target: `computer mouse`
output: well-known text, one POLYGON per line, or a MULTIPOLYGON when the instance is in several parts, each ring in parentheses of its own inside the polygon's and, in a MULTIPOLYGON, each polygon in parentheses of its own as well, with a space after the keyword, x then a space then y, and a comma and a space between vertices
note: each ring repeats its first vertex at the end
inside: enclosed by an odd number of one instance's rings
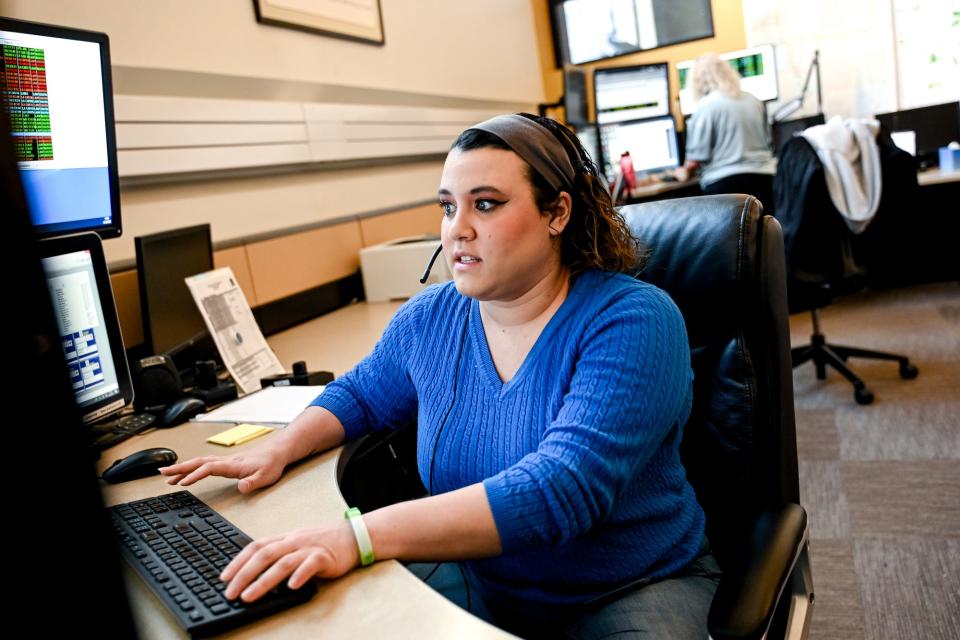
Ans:
POLYGON ((171 465, 179 459, 175 451, 165 448, 150 448, 133 453, 124 458, 117 460, 107 469, 103 472, 101 478, 105 481, 114 484, 142 478, 157 474, 160 467, 171 465))
POLYGON ((173 427, 185 422, 194 416, 206 410, 206 405, 202 400, 192 397, 185 397, 174 401, 167 408, 159 418, 157 426, 163 428, 173 427))

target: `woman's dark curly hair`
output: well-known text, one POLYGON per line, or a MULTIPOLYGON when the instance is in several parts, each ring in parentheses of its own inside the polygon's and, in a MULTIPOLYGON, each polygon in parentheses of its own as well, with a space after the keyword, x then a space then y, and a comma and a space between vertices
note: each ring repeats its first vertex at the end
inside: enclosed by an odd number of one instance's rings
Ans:
MULTIPOLYGON (((633 237, 624 219, 615 207, 597 167, 574 133, 554 120, 525 113, 519 113, 548 129, 562 144, 575 170, 575 177, 571 192, 572 206, 570 219, 561 236, 561 261, 574 275, 590 268, 616 272, 637 270, 642 260, 642 253, 639 242, 633 237)), ((512 149, 496 135, 476 129, 468 129, 459 136, 450 149, 465 151, 484 148, 512 149)), ((535 201, 540 211, 547 212, 553 209, 563 189, 555 189, 535 170, 527 164, 528 177, 532 185, 535 201)))

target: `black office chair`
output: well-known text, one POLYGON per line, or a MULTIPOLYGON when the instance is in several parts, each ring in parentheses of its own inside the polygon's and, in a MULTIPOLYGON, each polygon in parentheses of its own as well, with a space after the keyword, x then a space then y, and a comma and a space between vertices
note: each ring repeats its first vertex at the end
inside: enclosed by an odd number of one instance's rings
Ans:
MULTIPOLYGON (((831 303, 835 297, 860 291, 869 285, 869 266, 862 257, 875 260, 880 253, 869 228, 860 236, 854 236, 833 204, 826 186, 822 165, 813 147, 803 137, 794 137, 783 145, 774 182, 774 214, 783 226, 786 255, 789 309, 791 313, 811 311, 813 330, 810 344, 794 348, 791 355, 794 367, 813 360, 818 379, 825 379, 827 366, 832 367, 853 384, 855 401, 860 404, 872 404, 874 395, 856 373, 845 364, 849 357, 854 357, 894 361, 898 363, 900 376, 905 379, 916 378, 918 369, 903 355, 829 343, 821 331, 818 310, 831 303)), ((896 147, 886 134, 877 137, 881 160, 882 197, 873 224, 908 211, 915 202, 918 187, 912 156, 896 147)), ((891 246, 883 259, 897 261, 896 247, 891 246)))
POLYGON ((707 515, 707 533, 723 574, 709 613, 709 631, 712 639, 776 637, 803 637, 812 611, 813 591, 808 552, 807 512, 800 505, 783 247, 779 223, 763 214, 758 199, 743 195, 717 195, 652 202, 623 208, 623 212, 632 231, 648 249, 650 257, 638 277, 669 292, 684 316, 689 337, 695 376, 693 410, 684 432, 681 452, 688 476, 707 515))

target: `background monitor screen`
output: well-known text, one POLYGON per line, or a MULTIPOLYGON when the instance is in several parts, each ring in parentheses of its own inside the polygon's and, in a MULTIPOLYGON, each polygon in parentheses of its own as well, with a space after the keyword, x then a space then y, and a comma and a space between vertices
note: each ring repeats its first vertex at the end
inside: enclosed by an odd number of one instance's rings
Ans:
POLYGON ((601 155, 599 143, 599 136, 596 125, 591 124, 575 127, 574 130, 581 144, 589 155, 591 160, 599 167, 601 164, 601 155))
MULTIPOLYGON (((775 54, 773 45, 762 45, 756 47, 720 54, 720 58, 729 62, 741 77, 741 89, 753 95, 761 101, 769 101, 778 99, 778 85, 776 69, 775 54)), ((695 63, 694 59, 677 63, 679 82, 679 96, 681 112, 685 115, 692 114, 696 107, 692 90, 688 85, 689 75, 695 63)))
POLYGON ((691 40, 714 36, 710 0, 551 0, 550 12, 558 67, 567 64, 580 64, 691 40))
POLYGON ((121 231, 117 166, 108 40, 105 34, 27 23, 0 18, 0 90, 7 105, 20 174, 34 226, 42 237, 84 231, 94 231, 104 238, 120 236, 121 231))
POLYGON ((644 65, 596 70, 594 76, 594 86, 597 123, 602 124, 664 116, 669 115, 669 88, 667 63, 644 65))
POLYGON ((586 88, 586 75, 582 70, 572 67, 565 67, 564 72, 564 91, 563 98, 566 123, 572 125, 581 125, 589 122, 586 88))
POLYGON ((620 158, 625 151, 630 153, 634 169, 638 173, 665 169, 679 166, 679 158, 675 124, 672 116, 635 122, 615 123, 600 126, 600 136, 605 172, 609 180, 613 180, 619 171, 620 158))
POLYGON ((135 238, 136 259, 145 342, 150 354, 166 354, 172 356, 179 369, 186 369, 197 359, 206 359, 216 352, 202 317, 184 280, 188 277, 211 270, 213 266, 210 225, 204 224, 135 238), (194 348, 207 353, 189 353, 194 348))
POLYGON ((44 240, 41 244, 42 263, 57 322, 60 340, 69 370, 76 402, 87 422, 117 413, 133 400, 132 386, 107 267, 99 236, 89 233, 44 240))

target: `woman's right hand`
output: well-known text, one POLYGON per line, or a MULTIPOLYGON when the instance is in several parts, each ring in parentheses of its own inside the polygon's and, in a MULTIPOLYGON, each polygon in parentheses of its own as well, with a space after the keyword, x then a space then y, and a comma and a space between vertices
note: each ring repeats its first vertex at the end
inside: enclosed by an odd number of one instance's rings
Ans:
POLYGON ((281 477, 286 465, 286 460, 280 451, 272 448, 262 448, 253 450, 248 453, 231 456, 207 456, 195 458, 159 469, 160 473, 167 477, 167 483, 173 485, 188 486, 207 476, 215 476, 238 479, 237 488, 243 494, 271 485, 281 477))

